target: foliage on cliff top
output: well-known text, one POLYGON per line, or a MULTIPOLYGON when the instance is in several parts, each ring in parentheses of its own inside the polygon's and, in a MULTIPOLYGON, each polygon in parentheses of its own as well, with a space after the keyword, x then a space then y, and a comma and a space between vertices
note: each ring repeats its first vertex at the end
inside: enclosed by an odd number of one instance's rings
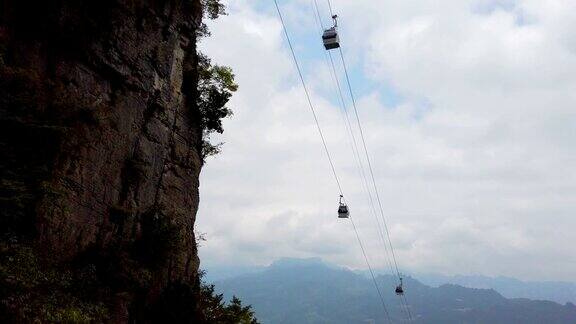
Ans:
POLYGON ((225 10, 225 6, 218 0, 201 0, 203 11, 204 16, 206 16, 211 19, 215 19, 222 15, 226 14, 225 10))
MULTIPOLYGON (((217 18, 222 15, 226 15, 225 6, 218 0, 201 0, 203 18, 207 18, 213 20, 217 18)), ((197 30, 197 35, 200 37, 205 37, 210 35, 210 32, 206 24, 203 21, 197 30)))
MULTIPOLYGON (((197 101, 200 114, 200 121, 203 131, 203 139, 202 154, 204 158, 214 155, 219 153, 222 143, 213 144, 210 140, 210 135, 214 133, 223 133, 222 120, 233 115, 233 111, 226 106, 233 94, 238 90, 238 86, 235 82, 235 75, 230 67, 213 64, 211 60, 204 54, 198 52, 198 90, 199 96, 197 101)), ((203 10, 204 16, 211 19, 215 19, 225 14, 225 6, 221 4, 219 0, 202 0, 203 10)), ((200 29, 199 37, 205 37, 210 35, 207 27, 204 23, 200 29)))
POLYGON ((259 323, 255 317, 251 306, 242 306, 240 299, 235 296, 231 300, 227 305, 223 300, 223 294, 216 294, 214 285, 202 284, 200 291, 200 307, 205 318, 209 323, 226 324, 257 324, 259 323))

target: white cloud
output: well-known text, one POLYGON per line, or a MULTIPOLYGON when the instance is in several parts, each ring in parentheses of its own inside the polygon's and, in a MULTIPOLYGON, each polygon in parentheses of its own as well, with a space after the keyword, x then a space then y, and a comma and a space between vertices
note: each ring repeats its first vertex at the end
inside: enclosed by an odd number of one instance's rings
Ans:
MULTIPOLYGON (((480 1, 404 1, 332 0, 341 17, 343 43, 352 68, 364 73, 365 83, 375 85, 357 100, 393 240, 402 266, 411 270, 508 275, 524 278, 576 280, 576 257, 571 248, 576 245, 574 209, 576 201, 576 57, 576 3, 570 0, 480 1), (380 88, 390 87, 403 98, 393 107, 385 105, 380 88)), ((365 267, 350 225, 335 218, 338 194, 308 107, 285 45, 280 24, 268 1, 230 0, 229 14, 211 25, 213 37, 203 41, 202 47, 217 63, 233 66, 240 88, 230 104, 236 114, 225 122, 224 153, 210 160, 203 171, 198 229, 208 235, 200 255, 206 264, 265 264, 284 256, 318 256, 345 266, 365 267)), ((377 228, 368 208, 338 108, 335 97, 328 97, 330 76, 322 62, 306 53, 320 50, 300 44, 296 47, 306 69, 312 96, 350 204, 375 266, 384 266, 377 228)), ((296 35, 314 27, 308 1, 293 1, 286 5, 287 22, 296 35)))

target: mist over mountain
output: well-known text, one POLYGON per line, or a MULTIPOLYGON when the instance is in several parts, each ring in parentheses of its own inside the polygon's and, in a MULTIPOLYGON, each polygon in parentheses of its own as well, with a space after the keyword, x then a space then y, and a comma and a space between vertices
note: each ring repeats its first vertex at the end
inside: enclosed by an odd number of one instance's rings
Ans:
POLYGON ((550 300, 562 304, 567 302, 576 303, 576 284, 568 282, 553 281, 537 282, 522 281, 514 278, 504 277, 470 276, 457 275, 455 276, 449 276, 438 274, 419 274, 415 277, 424 284, 437 287, 446 284, 454 284, 471 288, 494 289, 507 298, 525 298, 539 300, 550 300))
MULTIPOLYGON (((453 284, 469 288, 490 289, 494 289, 507 298, 523 298, 535 300, 548 300, 563 304, 568 302, 572 303, 576 303, 576 283, 557 281, 523 281, 515 278, 500 276, 496 277, 492 277, 480 275, 447 275, 436 273, 407 272, 413 277, 422 283, 429 286, 436 287, 446 284, 453 284)), ((368 270, 358 270, 354 272, 369 278, 370 274, 368 270)), ((390 270, 375 269, 375 273, 382 274, 387 274, 390 270)))
MULTIPOLYGON (((369 278, 346 269, 331 266, 318 259, 281 259, 262 271, 242 275, 217 282, 216 287, 228 298, 235 295, 254 307, 257 317, 264 323, 385 323, 386 318, 373 283, 369 278)), ((534 301, 526 299, 507 299, 493 289, 468 288, 452 284, 447 284, 436 287, 427 286, 408 276, 405 280, 406 294, 415 323, 574 323, 576 319, 576 306, 570 303, 563 305, 548 301, 534 301)), ((397 278, 387 275, 378 275, 377 280, 392 321, 403 321, 406 317, 394 292, 397 278)))
POLYGON ((206 270, 203 277, 203 280, 208 283, 212 283, 229 279, 237 277, 242 275, 256 273, 266 270, 266 267, 262 266, 233 265, 221 265, 217 266, 211 266, 205 267, 206 270))

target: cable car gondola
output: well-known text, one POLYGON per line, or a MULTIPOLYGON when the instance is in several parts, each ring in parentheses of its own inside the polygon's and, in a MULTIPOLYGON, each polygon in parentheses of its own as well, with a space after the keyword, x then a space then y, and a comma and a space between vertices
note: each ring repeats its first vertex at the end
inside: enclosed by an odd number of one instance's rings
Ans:
POLYGON ((337 15, 332 16, 334 22, 334 26, 324 31, 322 37, 324 46, 326 50, 328 50, 335 49, 340 47, 339 41, 339 37, 337 29, 337 15))
POLYGON ((349 211, 348 206, 344 203, 342 201, 343 197, 344 196, 340 195, 340 199, 338 211, 338 217, 341 218, 349 218, 349 211))
POLYGON ((400 284, 396 287, 395 292, 398 296, 400 296, 404 294, 403 285, 403 281, 402 283, 403 279, 401 277, 400 279, 400 284))

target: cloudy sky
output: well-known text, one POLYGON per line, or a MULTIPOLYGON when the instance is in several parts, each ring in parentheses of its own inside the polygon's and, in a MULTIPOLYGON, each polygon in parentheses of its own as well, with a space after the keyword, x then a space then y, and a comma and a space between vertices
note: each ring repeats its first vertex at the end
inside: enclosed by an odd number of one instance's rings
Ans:
MULTIPOLYGON (((576 0, 331 0, 339 16, 342 46, 350 69, 360 115, 381 198, 400 266, 408 271, 512 276, 526 280, 576 280, 576 0)), ((202 41, 201 48, 217 63, 233 67, 240 87, 230 104, 236 115, 225 121, 224 152, 208 161, 201 178, 201 205, 196 230, 207 234, 200 251, 204 268, 229 265, 266 265, 281 257, 318 257, 343 266, 359 269, 367 268, 349 221, 337 219, 338 191, 291 58, 275 8, 271 0, 228 0, 228 15, 210 24, 213 36, 202 41)), ((373 266, 385 269, 387 260, 361 177, 319 37, 319 31, 310 0, 279 0, 306 80, 350 207, 373 266)), ((324 25, 331 18, 325 0, 319 0, 324 25)), ((344 82, 340 64, 337 77, 344 82)))

